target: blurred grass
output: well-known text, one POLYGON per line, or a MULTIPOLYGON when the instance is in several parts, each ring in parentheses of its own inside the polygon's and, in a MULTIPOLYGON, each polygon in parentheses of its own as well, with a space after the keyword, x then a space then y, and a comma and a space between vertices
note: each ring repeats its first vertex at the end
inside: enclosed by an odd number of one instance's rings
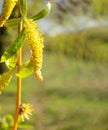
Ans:
MULTIPOLYGON (((68 58, 62 55, 51 54, 45 54, 44 59, 43 71, 44 79, 44 83, 38 83, 35 79, 33 75, 28 78, 23 80, 23 87, 22 98, 23 102, 32 103, 35 109, 35 111, 31 120, 26 122, 34 126, 34 130, 38 129, 39 130, 108 130, 108 100, 107 102, 108 96, 108 65, 94 62, 79 60, 68 58)), ((2 110, 0 113, 2 115, 8 113, 14 114, 15 100, 15 93, 16 87, 15 83, 16 79, 14 78, 13 80, 6 90, 5 90, 0 98, 0 103, 2 106, 2 110)))
POLYGON ((63 54, 68 56, 72 58, 72 57, 78 59, 82 59, 88 61, 93 61, 103 63, 101 62, 105 63, 107 62, 108 64, 108 28, 106 25, 105 27, 101 26, 99 27, 91 28, 80 31, 67 34, 60 34, 53 37, 50 37, 46 35, 46 44, 45 48, 47 51, 48 52, 52 52, 58 54, 63 54))

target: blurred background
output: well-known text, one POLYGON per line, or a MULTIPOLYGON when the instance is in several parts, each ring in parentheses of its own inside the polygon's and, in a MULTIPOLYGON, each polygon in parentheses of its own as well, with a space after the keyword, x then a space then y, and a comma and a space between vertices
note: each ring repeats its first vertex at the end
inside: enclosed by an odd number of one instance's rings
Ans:
MULTIPOLYGON (((43 83, 38 83, 33 75, 23 80, 22 97, 23 102, 28 103, 32 103, 35 109, 33 116, 30 121, 27 121, 22 124, 30 124, 30 126, 25 125, 25 129, 28 127, 29 130, 91 130, 108 130, 108 0, 49 0, 52 4, 52 8, 50 14, 46 17, 38 21, 36 21, 41 29, 43 33, 45 40, 44 56, 43 67, 42 71, 44 76, 44 80, 43 83)), ((11 83, 3 93, 0 98, 0 119, 3 119, 4 115, 8 115, 8 113, 14 115, 15 101, 16 81, 16 77, 14 77, 11 83)), ((3 27, 0 31, 0 56, 8 46, 13 40, 17 34, 14 29, 7 28, 3 27)), ((48 0, 32 0, 28 0, 28 17, 40 11, 40 9, 44 7, 48 0)), ((25 61, 29 56, 28 48, 24 46, 23 55, 25 61)), ((1 74, 5 70, 5 66, 1 64, 0 69, 1 74)), ((0 5, 1 13, 2 11, 3 1, 1 0, 0 5)), ((13 13, 11 17, 15 17, 16 13, 13 13)), ((19 129, 21 130, 21 124, 19 129)))

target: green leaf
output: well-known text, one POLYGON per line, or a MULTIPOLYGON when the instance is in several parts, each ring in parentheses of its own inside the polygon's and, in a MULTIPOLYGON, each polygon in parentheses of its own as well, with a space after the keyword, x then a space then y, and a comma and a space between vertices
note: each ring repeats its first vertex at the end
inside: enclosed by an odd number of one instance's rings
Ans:
POLYGON ((6 27, 12 27, 16 26, 20 23, 21 19, 22 18, 15 18, 17 19, 12 19, 8 20, 5 24, 6 27))
POLYGON ((23 44, 24 42, 25 37, 24 30, 22 30, 19 34, 17 38, 16 39, 4 53, 1 58, 1 61, 0 62, 4 62, 17 53, 17 52, 23 44))
POLYGON ((30 18, 34 20, 38 20, 45 17, 47 15, 48 15, 51 9, 51 5, 49 1, 46 6, 38 13, 37 14, 30 17, 30 18))
POLYGON ((6 63, 5 61, 6 65, 8 68, 9 69, 11 70, 15 68, 17 60, 17 56, 15 55, 14 55, 11 57, 7 60, 6 59, 6 63))
POLYGON ((20 0, 20 12, 22 17, 26 17, 27 13, 27 0, 20 0))
POLYGON ((14 123, 14 119, 12 115, 11 114, 7 114, 6 116, 5 114, 6 122, 8 123, 9 127, 12 127, 14 123))
POLYGON ((34 67, 33 60, 31 59, 25 63, 22 68, 22 72, 21 70, 20 73, 18 73, 15 75, 21 78, 25 78, 32 74, 34 67))
POLYGON ((12 75, 14 71, 12 70, 7 72, 6 72, 1 75, 0 76, 0 93, 5 89, 10 82, 12 77, 12 75))

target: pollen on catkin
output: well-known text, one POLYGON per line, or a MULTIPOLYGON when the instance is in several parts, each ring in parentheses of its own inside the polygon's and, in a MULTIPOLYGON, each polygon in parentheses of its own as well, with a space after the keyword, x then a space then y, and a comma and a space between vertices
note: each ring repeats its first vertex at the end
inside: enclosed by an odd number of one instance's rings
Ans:
POLYGON ((41 72, 42 65, 43 51, 44 45, 43 43, 44 39, 43 39, 41 31, 39 30, 37 24, 31 19, 25 19, 24 21, 25 33, 27 42, 30 48, 32 53, 32 57, 34 62, 34 71, 36 78, 38 81, 42 81, 43 79, 41 72))
POLYGON ((7 72, 3 74, 0 76, 0 95, 2 92, 6 87, 9 83, 12 77, 12 73, 11 75, 12 72, 7 72))
POLYGON ((20 105, 19 110, 19 114, 21 117, 22 121, 26 120, 25 119, 29 120, 30 119, 30 115, 31 117, 34 110, 32 105, 30 104, 29 104, 24 103, 20 105))
POLYGON ((3 12, 0 17, 0 27, 2 27, 9 18, 18 0, 5 0, 4 5, 3 12))

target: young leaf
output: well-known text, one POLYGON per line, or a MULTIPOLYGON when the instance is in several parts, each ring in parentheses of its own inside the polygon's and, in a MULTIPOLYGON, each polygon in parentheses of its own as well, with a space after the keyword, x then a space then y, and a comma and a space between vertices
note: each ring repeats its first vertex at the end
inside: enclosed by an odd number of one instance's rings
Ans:
POLYGON ((6 65, 8 68, 9 69, 11 70, 15 68, 17 60, 17 56, 15 55, 14 55, 11 57, 7 60, 6 59, 6 63, 5 61, 6 65))
POLYGON ((10 45, 10 46, 4 53, 1 58, 1 61, 0 62, 4 62, 17 53, 17 52, 23 44, 24 42, 25 37, 24 30, 22 30, 19 34, 15 41, 11 44, 13 45, 10 45))
POLYGON ((50 13, 51 5, 49 1, 46 6, 38 13, 37 14, 30 17, 30 18, 34 20, 38 20, 45 17, 47 14, 48 16, 49 11, 50 13))
POLYGON ((20 9, 21 15, 22 17, 26 17, 27 13, 27 0, 20 0, 20 9))
POLYGON ((8 20, 5 24, 6 27, 12 27, 16 26, 20 23, 21 19, 22 18, 15 18, 17 19, 12 19, 8 20))
POLYGON ((1 75, 0 76, 0 93, 3 91, 10 82, 12 77, 13 71, 13 70, 6 72, 1 75))
POLYGON ((16 74, 16 76, 20 77, 21 78, 25 78, 32 74, 34 67, 33 60, 31 58, 29 61, 26 61, 28 62, 23 65, 23 68, 21 72, 16 74))

